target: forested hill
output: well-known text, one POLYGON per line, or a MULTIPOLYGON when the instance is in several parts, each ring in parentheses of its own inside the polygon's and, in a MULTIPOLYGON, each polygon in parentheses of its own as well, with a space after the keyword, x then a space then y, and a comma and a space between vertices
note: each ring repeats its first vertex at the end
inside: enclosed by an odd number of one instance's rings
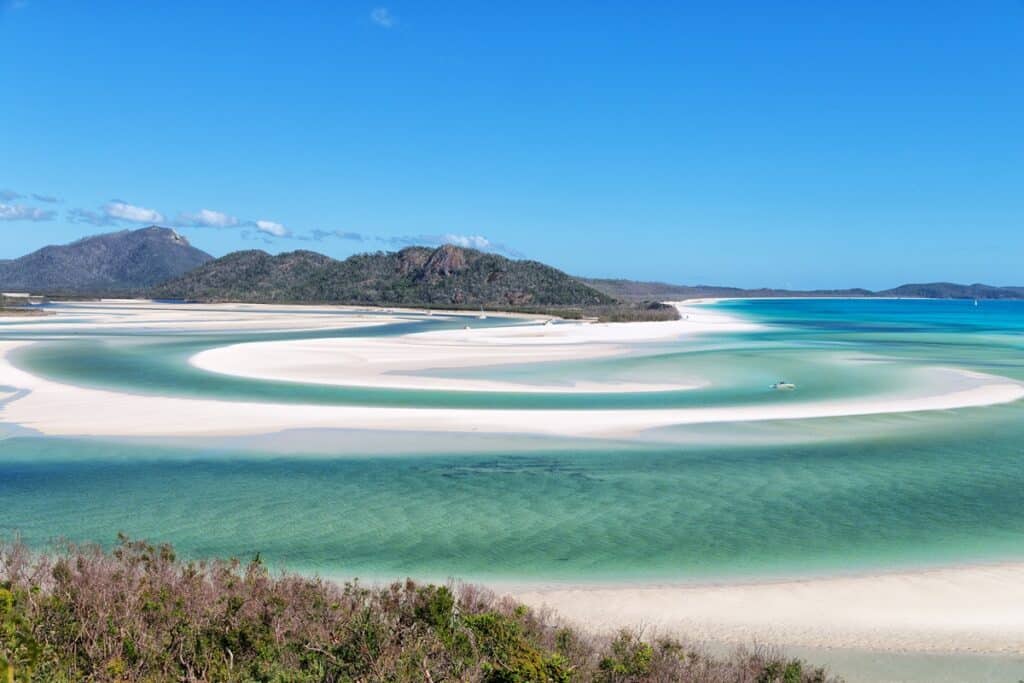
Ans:
POLYGON ((880 292, 876 295, 895 297, 977 299, 1024 299, 1024 287, 999 287, 982 284, 965 285, 953 283, 939 282, 940 283, 908 284, 880 292))
POLYGON ((14 260, 0 261, 0 291, 45 294, 105 295, 135 293, 184 273, 211 260, 210 255, 190 245, 188 241, 174 230, 152 226, 134 231, 123 231, 87 237, 66 245, 51 245, 14 260))
POLYGON ((410 247, 397 252, 383 252, 355 255, 341 261, 311 251, 297 251, 273 256, 261 251, 236 252, 210 262, 180 277, 155 288, 151 293, 154 297, 192 300, 285 303, 337 303, 387 305, 527 308, 549 306, 570 306, 587 307, 614 304, 615 299, 554 268, 534 261, 512 260, 498 255, 445 244, 439 248, 410 247))

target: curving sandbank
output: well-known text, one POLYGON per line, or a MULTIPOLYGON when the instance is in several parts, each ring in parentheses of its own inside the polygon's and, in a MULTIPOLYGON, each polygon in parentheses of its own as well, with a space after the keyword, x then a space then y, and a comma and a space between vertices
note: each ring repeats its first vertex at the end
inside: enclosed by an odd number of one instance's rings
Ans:
POLYGON ((746 421, 781 420, 940 410, 1011 402, 1024 397, 1024 385, 1004 378, 952 369, 930 369, 930 378, 946 378, 945 392, 799 403, 698 408, 617 410, 490 410, 306 405, 238 402, 132 394, 56 383, 20 370, 10 363, 9 352, 30 342, 0 342, 0 386, 10 387, 8 396, 0 393, 0 421, 16 424, 48 435, 119 436, 180 436, 265 434, 290 429, 357 429, 428 432, 474 432, 568 436, 618 437, 666 426, 746 421))
MULTIPOLYGON (((10 364, 9 352, 31 341, 4 341, 0 343, 0 387, 10 387, 10 394, 0 393, 0 420, 50 435, 115 436, 223 436, 265 434, 292 429, 353 429, 413 432, 469 432, 580 437, 621 437, 653 429, 679 425, 820 418, 953 409, 1011 402, 1024 397, 1024 384, 1009 379, 951 368, 921 368, 921 381, 892 394, 814 401, 662 409, 604 410, 495 410, 279 404, 142 395, 63 384, 32 375, 10 364)), ((467 380, 401 374, 434 367, 461 367, 596 356, 620 353, 630 344, 677 339, 701 332, 757 329, 750 324, 703 307, 680 305, 682 319, 673 322, 520 324, 502 327, 428 332, 403 336, 236 345, 203 353, 193 362, 208 370, 230 370, 254 377, 295 381, 364 382, 365 386, 404 387, 419 381, 417 388, 478 390, 482 387, 538 391, 538 386, 507 383, 466 385, 467 380)), ((80 307, 93 321, 75 320, 75 328, 103 329, 107 326, 145 331, 161 325, 193 326, 197 329, 235 330, 238 317, 246 319, 242 329, 336 328, 347 325, 374 325, 406 319, 396 314, 367 314, 345 309, 346 316, 319 315, 343 310, 334 308, 235 306, 190 306, 120 303, 80 307)), ((600 384, 576 387, 581 391, 638 390, 635 386, 600 384)))
POLYGON ((424 332, 385 338, 344 338, 242 343, 204 351, 190 358, 190 364, 205 371, 254 379, 344 386, 455 391, 491 391, 536 393, 619 393, 676 391, 704 387, 706 382, 676 383, 614 383, 578 381, 568 386, 424 376, 416 372, 603 358, 626 354, 630 344, 676 340, 698 333, 752 331, 760 326, 693 306, 679 305, 681 320, 655 323, 575 323, 547 324, 543 321, 502 327, 424 332))
POLYGON ((563 616, 600 632, 629 626, 727 644, 759 643, 786 646, 863 649, 872 651, 1001 654, 1024 654, 1024 564, 1014 563, 783 581, 708 585, 557 586, 505 588, 519 600, 536 607, 550 607, 563 616))
POLYGON ((407 312, 381 311, 345 306, 282 306, 259 304, 169 304, 145 300, 105 300, 96 302, 63 302, 55 314, 44 318, 21 318, 7 329, 21 333, 27 331, 42 333, 72 334, 81 331, 118 331, 126 328, 135 331, 160 332, 254 331, 271 329, 281 331, 310 330, 373 326, 421 318, 407 312))

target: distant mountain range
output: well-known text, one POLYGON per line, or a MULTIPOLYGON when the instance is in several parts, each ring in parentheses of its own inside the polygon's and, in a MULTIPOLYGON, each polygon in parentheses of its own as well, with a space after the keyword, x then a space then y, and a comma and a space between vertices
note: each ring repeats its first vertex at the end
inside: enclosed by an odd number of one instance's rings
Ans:
POLYGON ((0 262, 0 292, 24 291, 54 295, 65 294, 95 294, 99 295, 141 293, 150 287, 181 275, 211 260, 212 256, 190 245, 186 239, 173 230, 154 226, 134 231, 124 231, 88 237, 66 245, 48 246, 20 258, 0 262))
POLYGON ((235 252, 217 259, 196 248, 174 230, 153 226, 139 230, 117 232, 85 238, 67 245, 49 246, 15 260, 0 261, 0 292, 24 291, 53 296, 141 296, 192 300, 282 303, 329 303, 366 305, 544 310, 566 315, 591 315, 611 320, 662 319, 675 315, 675 310, 649 302, 712 297, 922 297, 937 298, 1024 299, 1024 287, 1000 287, 946 283, 910 284, 878 292, 865 289, 817 290, 744 289, 713 286, 688 286, 626 280, 577 278, 537 261, 519 260, 451 245, 434 248, 410 247, 400 251, 359 254, 340 261, 309 250, 272 255, 256 250, 235 252))
POLYGON ((765 288, 753 289, 703 285, 689 286, 618 279, 578 278, 584 283, 610 296, 623 301, 658 301, 703 298, 821 297, 888 297, 956 299, 1024 299, 1024 287, 1000 287, 981 284, 966 285, 944 282, 902 285, 891 289, 874 291, 860 288, 827 290, 794 290, 765 288))

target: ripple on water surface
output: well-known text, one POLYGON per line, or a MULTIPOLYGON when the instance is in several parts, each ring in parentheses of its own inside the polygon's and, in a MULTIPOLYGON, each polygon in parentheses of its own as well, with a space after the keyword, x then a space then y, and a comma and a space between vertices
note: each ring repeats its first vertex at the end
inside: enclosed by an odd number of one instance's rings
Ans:
MULTIPOLYGON (((304 453, 302 438, 277 435, 273 449, 184 440, 178 446, 16 436, 0 441, 0 534, 21 533, 34 544, 60 537, 111 542, 117 532, 174 542, 188 555, 262 554, 271 561, 336 575, 505 578, 519 580, 676 580, 813 573, 1024 557, 1024 407, 1013 405, 918 414, 665 429, 657 433, 677 445, 525 442, 503 447, 500 439, 447 449, 438 437, 403 447, 404 455, 387 457, 356 433, 319 433, 316 452, 304 453)), ((765 302, 722 305, 780 326, 764 334, 706 338, 685 349, 655 349, 655 356, 479 371, 483 375, 555 383, 588 372, 607 379, 709 376, 718 383, 710 390, 651 396, 570 399, 585 404, 627 407, 741 402, 756 388, 760 402, 868 394, 897 387, 923 365, 959 367, 1024 378, 1020 349, 1024 305, 995 307, 981 318, 959 304, 765 302), (795 398, 766 393, 764 384, 783 376, 801 385, 795 398)), ((114 337, 55 341, 24 349, 15 360, 56 379, 160 393, 275 400, 428 404, 490 406, 569 407, 564 397, 446 396, 444 392, 372 393, 223 378, 187 368, 187 357, 199 349, 239 340, 237 336, 200 335, 190 338, 114 337)), ((389 334, 381 329, 344 334, 389 334)), ((301 332, 270 337, 301 338, 301 332)))
POLYGON ((83 540, 112 540, 117 532, 172 541, 189 555, 262 554, 273 561, 330 574, 536 579, 669 580, 794 574, 983 559, 1020 558, 1024 538, 1024 433, 1003 421, 998 436, 985 424, 952 436, 902 435, 835 443, 718 448, 696 447, 650 450, 622 448, 599 451, 378 457, 283 457, 86 441, 16 438, 3 441, 5 459, 0 465, 0 533, 20 532, 36 544, 60 536, 83 540))

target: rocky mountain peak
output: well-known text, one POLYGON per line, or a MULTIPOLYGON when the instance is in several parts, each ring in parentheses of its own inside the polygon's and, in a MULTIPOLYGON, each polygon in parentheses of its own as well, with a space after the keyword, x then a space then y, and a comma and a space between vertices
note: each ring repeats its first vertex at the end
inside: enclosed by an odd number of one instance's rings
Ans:
POLYGON ((467 266, 466 252, 461 248, 450 244, 445 244, 438 248, 432 253, 423 267, 423 275, 428 278, 446 277, 465 270, 467 266))

